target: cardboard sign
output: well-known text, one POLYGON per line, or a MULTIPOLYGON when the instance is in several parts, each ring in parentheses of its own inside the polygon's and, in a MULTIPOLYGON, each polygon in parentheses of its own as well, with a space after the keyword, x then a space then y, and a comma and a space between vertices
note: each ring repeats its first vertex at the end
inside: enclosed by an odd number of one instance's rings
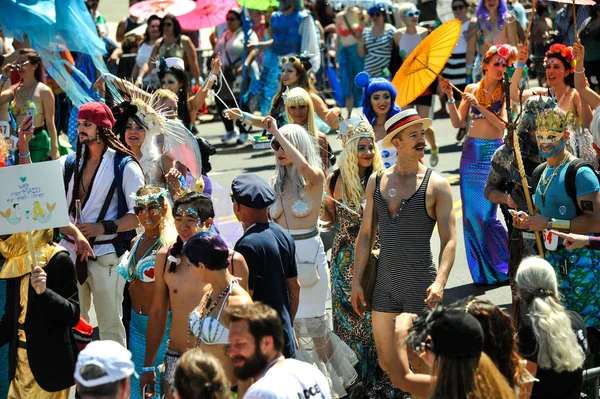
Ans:
POLYGON ((548 250, 553 251, 557 250, 558 247, 559 237, 552 233, 552 231, 544 230, 543 231, 543 235, 545 248, 548 250))
POLYGON ((59 161, 50 161, 33 164, 0 168, 0 235, 68 226, 69 222, 68 212, 61 165, 59 161))

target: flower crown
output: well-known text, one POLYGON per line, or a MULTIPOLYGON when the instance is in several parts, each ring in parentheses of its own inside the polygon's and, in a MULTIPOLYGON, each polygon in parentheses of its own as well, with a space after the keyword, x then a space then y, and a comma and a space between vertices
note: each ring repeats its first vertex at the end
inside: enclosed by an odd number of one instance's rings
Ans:
POLYGON ((130 194, 130 198, 131 198, 137 202, 135 203, 146 203, 156 201, 158 201, 160 197, 167 198, 169 194, 167 190, 163 188, 162 187, 158 193, 148 194, 140 196, 138 196, 134 193, 130 194))
POLYGON ((130 103, 136 106, 138 111, 137 111, 136 115, 144 124, 146 126, 149 133, 162 133, 162 125, 165 120, 166 119, 153 108, 140 99, 135 99, 130 103))
POLYGON ((511 67, 518 57, 518 52, 516 47, 506 44, 498 45, 491 46, 485 54, 485 58, 489 58, 496 54, 505 60, 506 60, 508 67, 511 67))
POLYGON ((549 58, 554 55, 560 55, 570 66, 569 72, 574 74, 576 64, 576 60, 573 51, 572 47, 568 47, 563 44, 553 44, 545 54, 544 63, 545 66, 547 63, 549 58))
POLYGON ((345 148, 349 142, 357 139, 366 138, 376 139, 371 125, 365 117, 356 115, 344 120, 340 123, 338 137, 342 142, 342 147, 345 148))

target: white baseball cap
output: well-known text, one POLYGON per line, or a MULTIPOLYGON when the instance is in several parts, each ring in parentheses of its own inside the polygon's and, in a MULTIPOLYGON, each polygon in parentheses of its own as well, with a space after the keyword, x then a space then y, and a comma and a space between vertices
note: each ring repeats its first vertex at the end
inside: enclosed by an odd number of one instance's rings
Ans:
POLYGON ((94 341, 88 344, 84 350, 80 352, 76 364, 74 376, 77 382, 85 387, 93 387, 119 381, 133 374, 137 377, 135 371, 134 364, 131 360, 132 356, 130 351, 114 341, 104 340, 106 341, 94 341), (82 368, 89 365, 94 365, 102 369, 107 374, 100 377, 92 379, 86 379, 82 377, 81 372, 82 368))

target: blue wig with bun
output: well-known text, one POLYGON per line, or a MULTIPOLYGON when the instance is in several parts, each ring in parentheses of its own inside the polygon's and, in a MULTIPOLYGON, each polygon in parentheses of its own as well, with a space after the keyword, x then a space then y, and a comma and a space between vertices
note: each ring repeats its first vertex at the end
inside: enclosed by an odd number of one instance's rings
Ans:
POLYGON ((400 107, 395 102, 397 96, 397 92, 394 86, 387 80, 383 78, 373 78, 372 80, 367 72, 361 72, 355 76, 355 84, 363 90, 362 103, 362 112, 371 124, 374 125, 378 116, 373 109, 371 103, 370 98, 373 93, 380 91, 389 91, 391 98, 391 106, 388 112, 386 120, 390 118, 401 111, 400 107))

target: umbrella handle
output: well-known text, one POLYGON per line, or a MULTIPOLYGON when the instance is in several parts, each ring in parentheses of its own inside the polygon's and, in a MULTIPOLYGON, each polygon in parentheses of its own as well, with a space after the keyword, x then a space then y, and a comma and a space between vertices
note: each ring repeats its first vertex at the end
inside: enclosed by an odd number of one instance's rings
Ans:
POLYGON ((450 82, 450 86, 455 90, 462 95, 464 93, 454 85, 451 83, 450 82))
POLYGON ((532 12, 531 12, 527 30, 525 36, 525 40, 527 41, 530 35, 530 33, 535 12, 537 3, 537 0, 533 0, 532 7, 532 12))

